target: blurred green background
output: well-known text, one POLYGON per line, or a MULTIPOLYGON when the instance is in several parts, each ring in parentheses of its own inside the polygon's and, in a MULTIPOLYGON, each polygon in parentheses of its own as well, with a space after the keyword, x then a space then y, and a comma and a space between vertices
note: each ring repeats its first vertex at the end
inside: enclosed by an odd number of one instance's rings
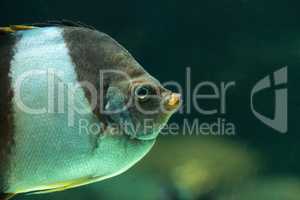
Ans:
MULTIPOLYGON (((298 114, 300 110, 300 97, 298 88, 300 75, 300 2, 295 0, 185 0, 158 0, 146 1, 136 0, 126 1, 104 0, 90 1, 30 0, 24 1, 0 0, 1 16, 0 25, 18 24, 60 19, 78 20, 93 26, 110 35, 126 47, 149 72, 161 81, 177 80, 184 85, 186 66, 192 69, 192 85, 205 81, 212 81, 216 83, 232 81, 236 82, 236 87, 228 92, 226 120, 230 121, 236 125, 236 134, 232 136, 160 136, 156 145, 149 155, 129 171, 117 177, 95 184, 63 192, 44 195, 22 196, 15 199, 31 200, 36 199, 51 199, 55 200, 70 199, 78 200, 83 199, 116 199, 133 200, 137 199, 154 200, 254 200, 298 200, 300 195, 300 171, 299 152, 300 138, 297 126, 298 114), (263 124, 252 115, 250 108, 250 91, 258 80, 287 65, 289 72, 288 84, 289 94, 288 118, 289 128, 288 134, 281 134, 263 124)), ((202 115, 193 110, 191 114, 178 114, 170 121, 182 123, 184 119, 206 121, 214 120, 219 115, 211 116, 202 115)), ((274 104, 271 90, 257 100, 257 109, 267 113, 273 112, 274 104)), ((203 102, 203 106, 210 106, 208 102, 203 102)))

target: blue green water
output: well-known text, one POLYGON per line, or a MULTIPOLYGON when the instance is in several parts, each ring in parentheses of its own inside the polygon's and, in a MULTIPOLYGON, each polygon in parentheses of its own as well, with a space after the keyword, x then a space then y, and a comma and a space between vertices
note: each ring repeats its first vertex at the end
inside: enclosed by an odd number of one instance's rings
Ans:
MULTIPOLYGON (((50 19, 66 19, 83 21, 110 35, 126 47, 145 68, 161 82, 175 80, 186 87, 185 76, 187 66, 192 70, 191 84, 194 89, 199 82, 210 81, 220 86, 221 82, 235 81, 235 86, 227 92, 226 114, 219 113, 210 116, 204 115, 191 108, 191 113, 177 114, 171 121, 182 125, 185 119, 192 121, 197 118, 201 122, 214 123, 219 117, 233 123, 236 127, 235 135, 193 136, 161 136, 153 150, 144 160, 125 174, 103 182, 65 192, 33 196, 22 196, 15 199, 63 199, 67 198, 78 199, 123 199, 188 199, 209 200, 298 199, 300 192, 300 170, 299 153, 300 137, 297 124, 300 107, 300 97, 298 90, 300 71, 300 30, 299 13, 300 3, 296 1, 246 0, 234 1, 226 0, 182 1, 160 0, 148 1, 73 1, 43 0, 15 1, 4 0, 0 2, 1 14, 0 25, 17 24, 39 22, 50 19), (285 135, 265 125, 252 114, 250 106, 250 92, 254 85, 262 78, 288 65, 288 131, 285 135)), ((255 99, 256 109, 270 118, 274 116, 274 94, 272 89, 261 94, 255 99)), ((210 101, 203 100, 199 104, 206 109, 220 108, 218 100, 210 101)))

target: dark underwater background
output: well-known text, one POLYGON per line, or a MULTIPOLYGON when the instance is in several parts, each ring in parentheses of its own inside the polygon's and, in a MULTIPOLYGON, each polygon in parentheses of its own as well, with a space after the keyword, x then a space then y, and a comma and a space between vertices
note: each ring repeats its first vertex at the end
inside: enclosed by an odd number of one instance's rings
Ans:
MULTIPOLYGON (((200 135, 196 136, 168 135, 160 136, 155 147, 143 160, 124 174, 102 182, 62 192, 43 195, 21 196, 16 198, 21 200, 57 200, 70 199, 79 200, 84 199, 115 200, 119 199, 130 200, 140 199, 148 200, 300 200, 300 161, 299 157, 300 139, 299 126, 300 96, 299 92, 300 64, 300 2, 295 0, 180 0, 158 0, 146 1, 139 0, 125 1, 105 0, 89 1, 33 0, 22 1, 0 0, 0 26, 64 19, 84 22, 111 36, 127 48, 144 67, 149 72, 161 81, 177 80, 184 85, 186 68, 190 67, 192 71, 192 85, 205 81, 212 81, 216 83, 235 81, 237 86, 228 92, 227 112, 225 118, 236 125, 236 132, 234 136, 224 136, 200 135), (250 109, 250 90, 262 78, 285 66, 288 66, 288 133, 282 134, 268 127, 255 118, 250 109)), ((256 108, 263 113, 271 113, 274 109, 274 93, 270 90, 256 100, 256 108)), ((206 121, 214 120, 219 116, 204 116, 193 110, 191 114, 177 114, 170 121, 182 123, 183 119, 206 121)), ((203 102, 203 107, 212 105, 207 102, 203 102)))

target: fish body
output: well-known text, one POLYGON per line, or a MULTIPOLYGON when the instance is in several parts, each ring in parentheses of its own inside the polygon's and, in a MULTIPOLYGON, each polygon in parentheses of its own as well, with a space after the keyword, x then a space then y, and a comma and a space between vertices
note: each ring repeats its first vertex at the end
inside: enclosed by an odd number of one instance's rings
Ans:
MULTIPOLYGON (((142 101, 140 95, 137 99, 145 107, 150 108, 163 101, 174 102, 174 95, 160 85, 158 81, 148 74, 121 45, 107 35, 98 31, 80 27, 58 26, 49 27, 34 27, 5 34, 0 36, 1 97, 0 130, 0 193, 7 194, 15 194, 33 192, 49 192, 62 190, 95 182, 117 175, 127 170, 147 154, 154 144, 160 130, 177 108, 177 103, 172 109, 165 113, 146 114, 137 111, 134 105, 121 109, 135 93, 130 93, 132 87, 137 88, 136 84, 147 83, 159 88, 159 100, 142 101), (153 119, 153 126, 150 131, 142 131, 142 119, 153 119), (125 122, 140 128, 134 133, 131 129, 125 129, 125 122), (98 73, 102 70, 111 71, 103 76, 103 81, 98 73), (93 95, 89 87, 88 83, 97 90, 97 95, 93 95), (113 70, 128 74, 127 78, 112 72, 113 70), (115 108, 123 111, 114 113, 115 108), (118 124, 119 129, 112 124, 118 124)), ((150 91, 152 86, 145 86, 150 88, 144 91, 150 91)))

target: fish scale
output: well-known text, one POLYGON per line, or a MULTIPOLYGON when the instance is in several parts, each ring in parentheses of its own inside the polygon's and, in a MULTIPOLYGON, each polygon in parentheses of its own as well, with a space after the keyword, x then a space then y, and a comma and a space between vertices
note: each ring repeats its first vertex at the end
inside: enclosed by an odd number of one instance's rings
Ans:
MULTIPOLYGON (((102 155, 101 150, 107 140, 109 145, 119 145, 117 143, 112 143, 109 139, 101 141, 99 156, 91 156, 92 146, 89 139, 89 135, 85 134, 79 134, 78 127, 69 127, 67 122, 68 118, 67 114, 49 114, 32 116, 18 110, 18 106, 14 105, 14 115, 16 130, 15 140, 20 142, 17 143, 13 154, 15 155, 12 159, 12 171, 14 172, 9 182, 10 187, 8 192, 28 192, 26 188, 30 188, 29 191, 38 189, 48 189, 47 186, 44 188, 40 188, 40 185, 50 185, 59 182, 67 181, 87 176, 109 176, 111 169, 106 169, 101 161, 106 157, 102 155), (35 146, 29 146, 27 141, 33 142, 35 146), (23 158, 28 158, 22 163, 18 162, 23 158), (33 121, 38 123, 31 123, 33 121)), ((37 70, 48 69, 58 67, 58 70, 64 69, 64 74, 62 78, 65 83, 74 83, 76 80, 76 74, 62 36, 62 32, 60 28, 47 28, 17 33, 22 35, 21 39, 16 46, 16 53, 11 64, 11 70, 12 84, 16 83, 18 77, 28 70, 39 69, 37 70), (24 56, 29 62, 23 62, 24 56), (47 48, 42 47, 47 43, 47 48), (53 60, 54 55, 57 59, 53 60), (33 66, 29 65, 34 62, 33 66), (28 48, 30 52, 26 52, 28 48)), ((22 87, 23 96, 26 105, 40 107, 47 106, 48 102, 47 93, 47 74, 44 75, 34 76, 32 80, 26 81, 22 87)), ((85 102, 84 106, 89 106, 82 90, 75 95, 76 101, 85 102)), ((74 124, 78 124, 78 119, 86 119, 92 123, 96 123, 94 116, 91 112, 88 116, 78 116, 74 124)), ((110 164, 114 159, 119 160, 120 152, 112 153, 104 163, 110 164)), ((117 148, 114 146, 111 149, 117 148)))
MULTIPOLYGON (((12 162, 12 166, 18 166, 13 170, 15 179, 24 180, 23 184, 19 181, 15 187, 13 183, 16 181, 11 181, 11 190, 14 191, 22 190, 30 185, 28 179, 32 181, 32 188, 36 184, 40 184, 45 180, 49 180, 49 176, 55 177, 56 180, 50 181, 51 183, 62 179, 55 176, 55 169, 67 167, 64 163, 73 163, 78 159, 78 163, 82 163, 80 159, 76 157, 89 150, 90 146, 87 136, 80 137, 75 127, 67 127, 68 116, 59 114, 29 115, 19 110, 18 106, 14 105, 14 110, 15 128, 17 133, 27 132, 24 134, 18 134, 14 137, 16 141, 23 141, 17 143, 14 151, 16 155, 14 159, 16 163, 12 162), (30 159, 22 165, 18 162, 23 157, 30 159), (33 141, 36 145, 32 147, 28 145, 28 141, 33 141), (62 147, 67 147, 65 153, 61 155, 62 147), (76 145, 68 145, 68 141, 78 144, 76 145), (45 176, 39 177, 34 174, 41 174, 45 176), (44 163, 43 167, 37 163, 44 163), (62 135, 59 130, 64 130, 62 135), (49 171, 52 175, 48 175, 49 171), (31 123, 33 121, 38 123, 31 123)), ((76 81, 76 76, 73 65, 68 55, 67 49, 65 46, 61 31, 57 28, 47 28, 21 32, 21 39, 16 46, 16 53, 11 64, 11 70, 12 84, 16 83, 18 76, 29 70, 47 70, 56 67, 60 70, 64 68, 64 74, 62 78, 65 83, 71 83, 76 81), (24 63, 24 57, 28 62, 24 63), (57 57, 54 61, 53 56, 57 57), (47 44, 46 48, 42 46, 47 44)), ((33 106, 37 108, 47 106, 48 102, 47 93, 47 74, 35 76, 23 85, 22 90, 24 103, 29 106, 33 106)), ((79 99, 83 102, 86 101, 83 93, 77 93, 79 99)), ((71 176, 64 179, 71 179, 74 177, 71 176)), ((68 175, 64 173, 63 177, 68 175)))
MULTIPOLYGON (((5 33, 0 38, 11 37, 14 41, 13 45, 1 47, 0 42, 0 55, 4 47, 9 49, 13 55, 9 62, 0 62, 5 68, 9 67, 9 73, 4 74, 1 70, 1 77, 6 77, 5 82, 10 86, 1 85, 6 90, 12 89, 12 102, 3 102, 0 106, 11 105, 7 112, 10 121, 1 121, 0 128, 6 128, 9 136, 14 142, 8 141, 6 145, 0 147, 0 152, 6 152, 5 148, 11 149, 4 158, 0 158, 0 167, 0 195, 9 198, 14 194, 25 193, 36 193, 53 192, 80 186, 115 176, 127 170, 147 154, 155 143, 158 132, 174 112, 178 109, 180 102, 179 95, 175 95, 161 86, 159 82, 145 71, 130 54, 127 50, 106 34, 84 27, 53 26, 49 27, 41 27, 11 26, 7 28, 0 28, 0 33, 5 33), (100 103, 107 102, 106 108, 111 109, 121 108, 131 96, 131 83, 136 81, 140 84, 145 83, 159 88, 151 91, 161 91, 163 94, 155 94, 159 97, 145 102, 144 106, 150 107, 158 104, 158 99, 164 103, 168 103, 168 112, 149 116, 142 113, 132 106, 128 110, 108 115, 100 112, 91 107, 91 97, 83 86, 81 81, 88 81, 98 89, 102 88, 96 73, 104 69, 112 69, 121 71, 130 75, 130 81, 109 74, 102 83, 105 89, 104 96, 98 99, 96 108, 101 108, 100 103), (144 132, 151 135, 143 135, 142 129, 138 130, 136 135, 133 130, 125 131, 122 122, 128 122, 132 125, 142 124, 143 120, 152 118, 155 122, 152 132, 144 132), (90 128, 94 124, 101 126, 101 132, 95 135, 89 128, 86 133, 82 133, 81 123, 83 119, 90 128), (34 109, 47 108, 34 114, 25 109, 24 105, 34 109), (48 103, 56 103, 61 97, 63 102, 58 113, 56 106, 48 103), (117 135, 111 132, 116 129, 113 123, 119 124, 122 128, 117 135), (88 112, 82 113, 73 111, 75 105, 88 112), (79 86, 73 95, 74 99, 70 99, 73 86, 79 86), (59 88, 64 90, 58 91, 49 89, 59 88), (115 91, 114 95, 107 91, 115 91), (7 126, 10 122, 14 126, 7 126), (52 78, 50 82, 49 73, 52 78)), ((0 132, 0 139, 6 138, 0 132)), ((10 101, 9 96, 5 100, 10 101)))

